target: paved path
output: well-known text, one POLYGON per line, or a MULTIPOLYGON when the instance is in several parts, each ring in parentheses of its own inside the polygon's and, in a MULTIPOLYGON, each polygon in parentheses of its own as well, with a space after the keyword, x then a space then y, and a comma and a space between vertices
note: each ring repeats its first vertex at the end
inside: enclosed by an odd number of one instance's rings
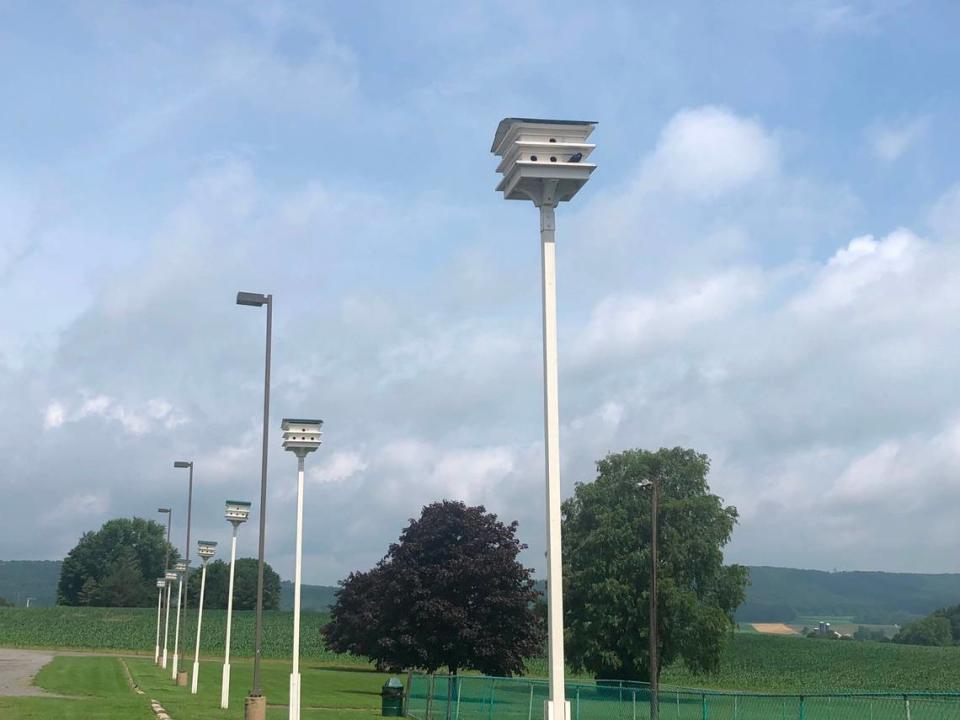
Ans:
POLYGON ((52 660, 55 655, 51 652, 0 648, 0 696, 50 695, 44 691, 32 685, 32 679, 41 668, 52 660))

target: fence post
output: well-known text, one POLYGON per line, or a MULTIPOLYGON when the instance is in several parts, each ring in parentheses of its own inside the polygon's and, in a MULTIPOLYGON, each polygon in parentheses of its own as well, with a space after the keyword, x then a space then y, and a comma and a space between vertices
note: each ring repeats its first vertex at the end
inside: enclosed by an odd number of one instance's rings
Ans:
POLYGON ((906 716, 906 720, 911 720, 911 713, 909 699, 908 695, 903 695, 904 699, 906 716))
POLYGON ((406 683, 402 707, 403 709, 403 716, 408 716, 410 708, 410 698, 412 690, 413 674, 412 670, 408 670, 406 678, 406 683))
POLYGON ((708 720, 708 709, 706 697, 706 693, 702 693, 701 697, 702 703, 702 720, 708 720))
POLYGON ((576 691, 575 720, 580 720, 580 688, 578 684, 576 691))
POLYGON ((496 680, 495 678, 491 678, 491 685, 489 703, 489 709, 488 716, 490 720, 492 720, 493 716, 494 697, 496 680))
POLYGON ((676 700, 677 720, 681 719, 680 718, 680 692, 678 689, 676 692, 676 700))
POLYGON ((425 714, 425 720, 430 720, 432 711, 432 707, 435 681, 435 675, 431 673, 428 683, 426 703, 425 714))
POLYGON ((532 683, 530 685, 529 701, 528 716, 528 720, 532 720, 532 712, 534 696, 534 687, 532 683))
POLYGON ((734 695, 734 703, 733 716, 733 720, 737 720, 738 708, 738 695, 734 695))
POLYGON ((636 720, 636 691, 634 688, 632 691, 632 720, 636 720))
POLYGON ((459 714, 461 699, 462 685, 462 681, 458 680, 457 685, 456 715, 455 716, 456 720, 459 720, 459 714))
POLYGON ((447 696, 445 718, 447 720, 452 720, 452 693, 453 689, 452 684, 456 676, 451 674, 448 671, 447 680, 447 696))
POLYGON ((804 720, 805 716, 805 698, 801 694, 799 704, 799 720, 804 720))

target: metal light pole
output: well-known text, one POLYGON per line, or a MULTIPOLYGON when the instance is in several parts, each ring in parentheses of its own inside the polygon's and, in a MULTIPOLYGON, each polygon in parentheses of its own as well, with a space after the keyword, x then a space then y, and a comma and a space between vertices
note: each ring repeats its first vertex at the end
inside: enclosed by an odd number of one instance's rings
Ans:
MULTIPOLYGON (((161 507, 157 509, 158 513, 167 514, 167 531, 165 547, 164 571, 165 575, 169 569, 170 536, 172 512, 170 508, 161 507)), ((160 664, 159 640, 160 632, 160 611, 159 607, 162 603, 158 599, 157 641, 155 655, 155 664, 160 664)), ((163 581, 163 585, 158 584, 159 591, 162 599, 163 588, 166 584, 166 580, 164 576, 163 581)), ((166 667, 165 659, 162 666, 166 667)))
MULTIPOLYGON (((185 576, 181 580, 181 584, 189 581, 190 555, 190 537, 192 514, 192 497, 193 475, 194 464, 193 461, 174 461, 174 468, 189 468, 188 501, 188 511, 186 537, 186 553, 184 562, 185 568, 185 576)), ((182 678, 178 676, 178 655, 175 651, 173 666, 173 679, 179 684, 186 685, 186 671, 179 671, 183 676, 182 678)), ((180 614, 181 612, 178 599, 177 626, 177 644, 179 639, 180 614)), ((186 610, 187 602, 188 598, 184 597, 183 610, 186 610)))
POLYGON ((202 621, 205 587, 205 582, 208 560, 215 554, 217 543, 212 541, 206 541, 200 540, 198 543, 198 554, 201 558, 202 566, 201 586, 198 607, 198 616, 195 647, 195 655, 193 665, 191 688, 191 694, 197 694, 198 688, 199 662, 199 653, 201 637, 202 621))
POLYGON ((172 680, 177 681, 178 677, 179 641, 181 609, 181 604, 184 576, 187 567, 185 562, 178 562, 175 566, 178 587, 175 638, 175 644, 172 663, 172 680))
POLYGON ((155 664, 159 662, 160 652, 160 647, 159 643, 161 622, 161 610, 163 591, 166 584, 165 578, 161 578, 156 581, 156 585, 158 589, 158 596, 157 615, 156 634, 155 657, 155 664))
POLYGON ((300 720, 300 673, 299 669, 302 550, 304 475, 305 456, 320 447, 322 434, 321 429, 323 420, 295 419, 283 419, 282 424, 284 449, 295 453, 298 460, 298 481, 294 594, 294 623, 292 669, 289 688, 289 720, 300 720))
POLYGON ((178 578, 175 572, 165 572, 166 586, 166 597, 165 601, 166 607, 164 629, 164 642, 161 667, 166 670, 167 664, 168 640, 169 636, 170 600, 172 583, 178 578))
POLYGON ((547 551, 549 685, 550 693, 545 708, 545 720, 570 720, 570 705, 565 698, 564 672, 562 570, 561 544, 560 475, 555 254, 555 208, 561 201, 569 201, 586 182, 596 166, 583 162, 596 146, 585 142, 595 126, 593 122, 511 118, 506 118, 498 125, 491 151, 502 159, 497 169, 504 176, 497 188, 507 199, 531 200, 539 209, 542 258, 542 284, 547 551))
POLYGON ((658 720, 659 711, 658 698, 658 621, 657 617, 658 603, 658 547, 659 491, 659 477, 655 475, 652 479, 641 482, 638 487, 649 487, 651 491, 651 560, 649 623, 650 707, 650 720, 658 720))
POLYGON ((259 307, 266 304, 266 334, 264 397, 261 480, 261 491, 259 515, 259 533, 258 572, 255 629, 253 686, 245 702, 245 719, 250 720, 260 720, 265 717, 266 701, 262 694, 260 682, 260 663, 262 651, 262 628, 265 530, 268 445, 268 432, 270 389, 272 315, 272 295, 243 292, 237 292, 236 304, 259 307))
POLYGON ((227 618, 225 644, 225 657, 222 674, 221 709, 227 709, 229 705, 231 632, 232 624, 233 592, 237 542, 237 533, 239 525, 248 519, 251 504, 249 502, 226 500, 225 518, 232 524, 231 558, 229 574, 227 618))

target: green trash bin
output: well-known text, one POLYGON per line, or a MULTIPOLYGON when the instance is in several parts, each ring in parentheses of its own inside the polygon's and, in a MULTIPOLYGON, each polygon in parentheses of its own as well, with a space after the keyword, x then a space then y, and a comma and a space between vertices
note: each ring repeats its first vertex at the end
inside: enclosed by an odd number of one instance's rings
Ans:
POLYGON ((382 701, 381 706, 382 716, 389 717, 399 717, 403 715, 403 710, 404 688, 403 684, 399 679, 394 677, 389 679, 382 687, 381 694, 382 701))

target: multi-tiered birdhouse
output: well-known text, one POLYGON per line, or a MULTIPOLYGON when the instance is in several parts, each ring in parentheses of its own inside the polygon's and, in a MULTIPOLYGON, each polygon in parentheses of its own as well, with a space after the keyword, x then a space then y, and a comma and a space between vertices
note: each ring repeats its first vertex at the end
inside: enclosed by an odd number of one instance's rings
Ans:
POLYGON ((230 522, 236 525, 244 522, 249 518, 251 503, 243 501, 227 500, 225 510, 225 518, 230 522))
POLYGON ((214 541, 198 540, 198 554, 203 561, 205 561, 212 557, 216 553, 217 542, 214 541))
POLYGON ((324 421, 309 419, 282 419, 283 449, 294 452, 300 457, 319 448, 321 444, 322 435, 321 428, 324 421))
POLYGON ((166 584, 166 578, 160 578, 156 580, 156 586, 161 589, 165 588, 166 584))
POLYGON ((508 199, 532 200, 537 207, 545 204, 554 206, 560 202, 569 201, 587 181, 596 165, 586 162, 596 145, 585 143, 597 123, 588 121, 567 121, 521 118, 505 118, 499 123, 491 151, 502 159, 497 169, 504 176, 497 188, 508 199))
POLYGON ((166 572, 165 574, 165 578, 167 582, 172 582, 177 580, 179 575, 175 572, 166 572))

